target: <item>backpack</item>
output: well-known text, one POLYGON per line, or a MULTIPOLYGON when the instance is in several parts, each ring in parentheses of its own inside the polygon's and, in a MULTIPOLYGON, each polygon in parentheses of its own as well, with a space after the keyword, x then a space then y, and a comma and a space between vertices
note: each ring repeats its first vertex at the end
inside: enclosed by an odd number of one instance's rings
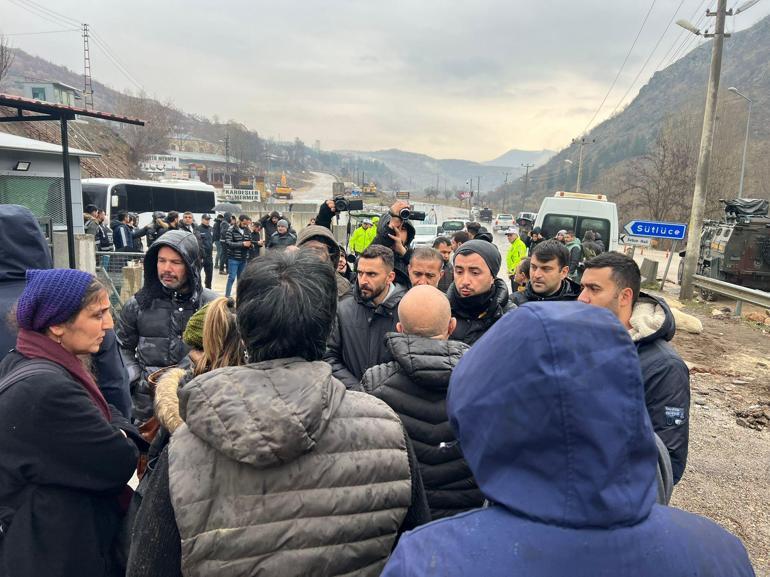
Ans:
POLYGON ((582 260, 589 260, 593 258, 598 254, 592 244, 587 242, 582 244, 582 260))

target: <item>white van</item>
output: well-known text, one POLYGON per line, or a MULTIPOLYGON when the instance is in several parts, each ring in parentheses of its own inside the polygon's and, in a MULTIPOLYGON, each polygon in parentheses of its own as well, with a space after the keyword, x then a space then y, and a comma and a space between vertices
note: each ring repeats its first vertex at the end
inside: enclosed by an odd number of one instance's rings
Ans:
POLYGON ((553 197, 548 197, 543 200, 535 221, 535 226, 541 228, 542 234, 545 238, 553 238, 559 230, 574 230, 577 238, 581 241, 586 231, 591 230, 600 233, 602 239, 607 250, 612 251, 618 250, 619 229, 616 203, 610 203, 605 195, 557 191, 553 197))

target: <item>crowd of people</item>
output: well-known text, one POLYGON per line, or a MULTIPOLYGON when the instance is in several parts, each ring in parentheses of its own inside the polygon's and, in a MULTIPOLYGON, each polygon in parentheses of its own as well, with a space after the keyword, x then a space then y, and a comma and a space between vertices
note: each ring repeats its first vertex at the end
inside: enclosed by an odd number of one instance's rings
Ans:
MULTIPOLYGON (((686 468, 690 393, 688 368, 669 343, 677 328, 665 300, 641 292, 639 268, 627 255, 605 251, 594 235, 574 250, 574 232, 545 240, 536 228, 522 237, 516 229, 505 231, 512 248, 503 269, 514 285, 498 278, 504 261, 490 234, 474 224, 427 247, 411 248, 415 226, 400 217, 401 202, 365 228, 372 241, 341 246, 331 232, 334 201, 323 202, 314 223, 297 232, 277 212, 256 223, 246 216, 215 218, 208 244, 191 218, 184 214, 140 234, 151 241, 144 257, 144 284, 113 321, 106 289, 88 272, 53 268, 33 214, 21 207, 0 206, 0 246, 25 246, 0 271, 0 310, 10 322, 2 324, 0 374, 0 576, 349 575, 423 576, 432 575, 754 575, 742 542, 714 522, 667 505, 686 468), (217 268, 228 273, 227 296, 218 296, 203 281, 211 247, 217 247, 217 268), (135 473, 139 481, 134 492, 127 486, 135 473)), ((118 228, 122 243, 135 237, 128 214, 118 228)))

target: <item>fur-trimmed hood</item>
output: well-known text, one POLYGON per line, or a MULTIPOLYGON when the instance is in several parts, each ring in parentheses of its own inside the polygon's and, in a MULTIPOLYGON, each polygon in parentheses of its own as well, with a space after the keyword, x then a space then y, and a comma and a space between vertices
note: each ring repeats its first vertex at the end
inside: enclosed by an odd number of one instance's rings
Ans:
POLYGON ((633 309, 630 321, 631 326, 629 333, 634 343, 638 345, 646 342, 650 342, 661 338, 669 342, 673 338, 676 328, 674 317, 667 303, 663 299, 641 292, 633 309))

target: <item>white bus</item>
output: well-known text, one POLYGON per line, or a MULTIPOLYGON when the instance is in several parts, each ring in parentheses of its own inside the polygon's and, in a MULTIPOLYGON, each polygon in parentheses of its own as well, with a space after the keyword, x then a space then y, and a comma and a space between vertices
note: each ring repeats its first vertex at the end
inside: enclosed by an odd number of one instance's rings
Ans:
POLYGON ((559 230, 574 230, 577 238, 581 240, 587 230, 599 232, 607 250, 618 251, 619 230, 617 208, 615 203, 609 202, 605 195, 557 191, 553 196, 544 198, 535 220, 535 227, 540 227, 545 238, 553 238, 559 230))
POLYGON ((218 201, 217 189, 210 185, 196 181, 159 181, 101 178, 82 179, 83 205, 93 204, 106 212, 108 222, 112 222, 119 212, 124 210, 138 215, 138 225, 142 227, 151 223, 153 212, 160 211, 167 213, 173 210, 179 212, 180 216, 186 211, 192 212, 197 223, 200 223, 202 214, 211 212, 218 201))

